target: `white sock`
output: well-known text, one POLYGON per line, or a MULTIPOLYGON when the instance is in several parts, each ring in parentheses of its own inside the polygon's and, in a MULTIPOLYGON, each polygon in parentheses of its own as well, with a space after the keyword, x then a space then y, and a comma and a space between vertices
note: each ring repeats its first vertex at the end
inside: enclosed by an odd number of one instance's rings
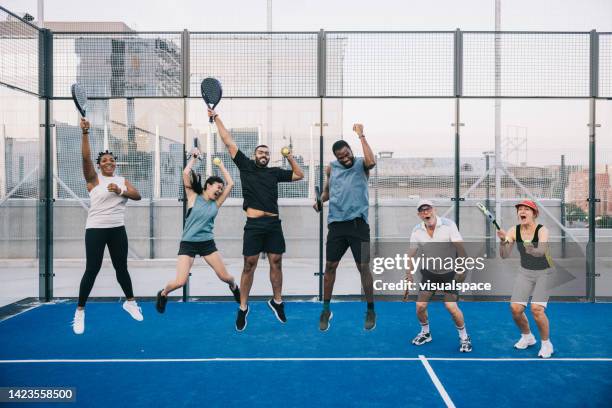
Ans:
POLYGON ((421 323, 421 333, 425 333, 425 334, 430 332, 429 322, 425 323, 426 324, 421 323))
POLYGON ((241 309, 239 310, 246 311, 248 309, 248 305, 244 308, 242 306, 238 307, 241 309))
POLYGON ((542 345, 549 345, 551 344, 550 339, 548 340, 543 340, 541 341, 542 345))
POLYGON ((460 339, 465 340, 468 336, 465 326, 461 327, 463 328, 457 328, 459 335, 460 339))
POLYGON ((530 332, 526 334, 521 334, 521 337, 524 338, 531 337, 533 336, 531 332, 530 332))
POLYGON ((136 301, 134 300, 126 300, 126 304, 127 303, 131 305, 136 305, 136 301))
POLYGON ((76 309, 75 314, 76 315, 84 315, 85 311, 84 309, 76 309))
POLYGON ((273 298, 274 303, 278 305, 279 305, 283 303, 282 300, 279 302, 278 302, 274 299, 273 298))

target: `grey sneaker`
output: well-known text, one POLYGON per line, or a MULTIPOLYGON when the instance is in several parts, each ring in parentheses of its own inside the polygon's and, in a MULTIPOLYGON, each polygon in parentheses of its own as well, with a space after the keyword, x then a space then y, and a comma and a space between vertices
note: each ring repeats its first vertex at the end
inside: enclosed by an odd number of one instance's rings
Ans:
POLYGON ((366 313, 365 326, 365 330, 369 331, 375 329, 376 325, 376 315, 374 310, 368 309, 366 313))
POLYGON ((333 317, 333 313, 329 310, 323 310, 321 313, 320 317, 319 328, 321 331, 326 331, 329 329, 330 325, 330 321, 333 317))
POLYGON ((472 350, 472 345, 470 337, 469 336, 465 339, 460 339, 460 346, 459 351, 462 352, 471 352, 472 350))

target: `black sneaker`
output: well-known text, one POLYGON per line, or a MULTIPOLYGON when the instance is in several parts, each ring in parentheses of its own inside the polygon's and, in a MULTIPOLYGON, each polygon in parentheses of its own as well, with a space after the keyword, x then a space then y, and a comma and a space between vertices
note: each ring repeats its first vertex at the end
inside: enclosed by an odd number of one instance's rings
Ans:
POLYGON ((163 289, 157 292, 156 309, 159 313, 164 313, 168 299, 167 296, 163 296, 162 293, 163 289))
POLYGON ((230 286, 230 289, 233 295, 236 302, 240 304, 240 291, 238 286, 237 284, 233 290, 230 286))
POLYGON ((322 331, 326 331, 328 330, 330 326, 330 322, 333 317, 333 313, 328 309, 329 310, 324 310, 321 312, 319 325, 319 329, 322 331))
POLYGON ((426 333, 421 332, 412 340, 412 344, 419 346, 420 346, 433 340, 432 339, 430 332, 426 333))
POLYGON ((236 330, 238 331, 242 331, 246 328, 247 324, 247 317, 249 313, 250 309, 247 305, 247 308, 244 312, 243 310, 239 308, 238 311, 236 321, 236 330))
POLYGON ((375 329, 376 325, 376 315, 374 310, 372 309, 368 309, 366 313, 365 323, 364 328, 365 326, 365 330, 371 330, 375 329))
POLYGON ((270 308, 274 313, 277 319, 282 323, 286 323, 287 320, 285 315, 284 306, 284 302, 280 303, 282 304, 278 304, 272 299, 268 300, 268 305, 270 308))
POLYGON ((465 338, 467 339, 460 339, 460 346, 459 351, 462 352, 471 352, 472 350, 472 346, 470 337, 469 336, 465 338))

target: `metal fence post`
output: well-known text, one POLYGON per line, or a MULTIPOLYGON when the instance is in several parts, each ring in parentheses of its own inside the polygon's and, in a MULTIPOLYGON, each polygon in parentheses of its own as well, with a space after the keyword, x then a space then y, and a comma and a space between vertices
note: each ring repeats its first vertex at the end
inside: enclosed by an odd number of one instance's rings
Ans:
POLYGON ((53 69, 53 36, 51 31, 43 28, 39 33, 39 59, 38 63, 39 77, 39 93, 41 101, 41 107, 40 112, 42 119, 40 126, 42 130, 39 145, 39 167, 40 171, 39 182, 39 200, 37 208, 38 247, 39 269, 39 299, 48 302, 53 298, 53 177, 52 125, 53 69))
MULTIPOLYGON (((566 182, 566 174, 565 159, 565 155, 561 155, 560 176, 560 202, 561 206, 560 211, 560 221, 562 226, 565 227, 566 225, 566 204, 565 200, 566 182)), ((566 232, 563 227, 561 230, 561 254, 562 258, 566 258, 566 247, 567 241, 566 236, 566 232)))
MULTIPOLYGON (((323 193, 324 177, 324 137, 324 133, 323 102, 326 95, 326 36, 325 32, 322 28, 318 35, 318 52, 317 56, 318 64, 317 63, 318 71, 318 95, 320 99, 320 119, 319 156, 319 191, 323 193)), ((319 214, 319 268, 318 272, 319 294, 319 301, 323 301, 323 280, 324 276, 323 261, 323 243, 324 213, 323 208, 319 214)))
POLYGON ((455 148, 454 157, 455 162, 454 171, 454 196, 451 200, 455 202, 455 209, 454 214, 455 222, 459 228, 460 222, 460 201, 465 200, 460 196, 461 192, 460 189, 461 185, 460 172, 460 127, 464 125, 460 120, 460 99, 462 95, 463 59, 463 40, 461 31, 457 29, 454 35, 454 83, 455 105, 455 116, 453 125, 455 128, 455 139, 454 144, 455 148))
MULTIPOLYGON (((486 172, 485 185, 485 206, 489 209, 491 205, 490 202, 490 176, 489 172, 490 168, 490 162, 491 152, 484 152, 485 160, 485 168, 486 172)), ((491 229, 491 223, 487 221, 485 222, 486 250, 486 256, 490 259, 492 255, 491 229)))
MULTIPOLYGON (((187 164, 187 131, 188 121, 187 110, 188 108, 187 103, 190 91, 189 89, 190 77, 189 69, 190 59, 190 39, 189 32, 186 28, 182 33, 181 42, 181 46, 182 58, 181 63, 182 67, 182 85, 183 107, 183 168, 185 168, 187 164)), ((185 223, 187 211, 187 199, 184 187, 182 187, 182 197, 178 200, 182 200, 182 208, 183 228, 185 223)), ((183 302, 187 302, 189 298, 189 286, 191 271, 183 288, 182 295, 183 302)))
POLYGON ((587 256, 586 265, 587 269, 586 284, 586 295, 588 301, 595 302, 595 287, 596 269, 595 265, 596 253, 596 204, 598 200, 596 197, 596 129, 599 125, 596 122, 596 99, 598 95, 599 41, 597 31, 592 30, 590 34, 590 87, 589 134, 589 192, 588 205, 589 237, 587 247, 587 256))

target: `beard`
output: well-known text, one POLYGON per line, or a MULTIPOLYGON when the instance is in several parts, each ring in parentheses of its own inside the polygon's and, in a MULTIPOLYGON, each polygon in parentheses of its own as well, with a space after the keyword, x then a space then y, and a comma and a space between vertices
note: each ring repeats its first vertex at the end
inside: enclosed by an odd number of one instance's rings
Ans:
POLYGON ((269 160, 264 158, 262 159, 256 159, 255 162, 258 167, 262 167, 263 168, 268 166, 269 160))
POLYGON ((343 167, 347 168, 351 168, 354 164, 354 158, 351 158, 350 161, 350 163, 346 164, 344 162, 340 161, 340 163, 343 167))

